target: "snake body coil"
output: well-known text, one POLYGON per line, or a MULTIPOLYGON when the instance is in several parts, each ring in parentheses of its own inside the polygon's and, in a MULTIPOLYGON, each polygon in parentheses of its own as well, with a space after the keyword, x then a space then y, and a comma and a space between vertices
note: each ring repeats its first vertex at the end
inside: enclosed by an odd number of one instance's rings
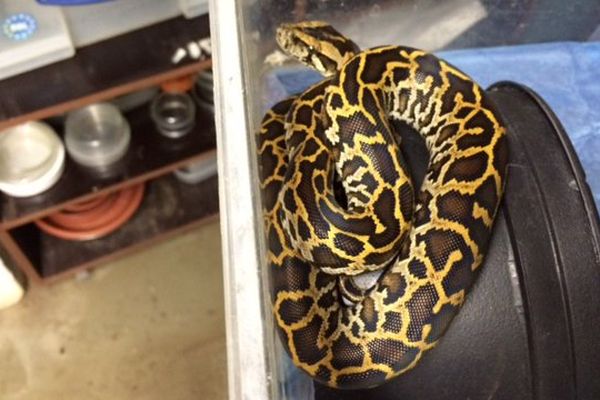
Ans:
POLYGON ((359 52, 357 46, 323 22, 310 22, 281 26, 277 39, 283 50, 324 73, 328 77, 300 95, 280 102, 265 114, 258 137, 261 188, 268 245, 273 309, 280 336, 294 363, 315 379, 332 387, 359 388, 375 386, 414 367, 424 352, 435 345, 462 304, 484 258, 493 222, 503 191, 508 153, 505 130, 482 89, 462 72, 425 51, 395 46, 386 46, 359 52), (413 201, 413 190, 390 124, 393 119, 414 127, 424 139, 430 154, 426 176, 413 201), (383 272, 373 287, 352 296, 352 276, 378 268, 383 272), (345 200, 335 193, 336 179, 344 186, 345 200))

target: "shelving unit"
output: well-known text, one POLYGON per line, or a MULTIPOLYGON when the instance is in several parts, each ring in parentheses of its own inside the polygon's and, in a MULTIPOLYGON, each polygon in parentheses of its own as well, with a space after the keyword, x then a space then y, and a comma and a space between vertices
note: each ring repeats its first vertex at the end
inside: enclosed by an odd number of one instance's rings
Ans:
MULTIPOLYGON (((157 132, 149 116, 148 104, 125 113, 131 127, 131 142, 127 155, 109 170, 99 171, 85 168, 68 159, 64 173, 57 184, 42 194, 28 198, 0 197, 0 243, 32 282, 49 283, 117 257, 198 225, 218 213, 217 177, 195 185, 180 183, 170 173, 176 169, 203 158, 214 156, 215 148, 214 120, 212 116, 198 109, 195 129, 183 138, 176 140, 165 138, 157 132), (145 183, 146 192, 142 205, 133 218, 117 231, 103 238, 79 242, 59 239, 41 232, 33 222, 74 203, 140 183, 145 183)), ((70 110, 160 84, 166 81, 194 74, 211 66, 210 60, 172 65, 171 58, 176 49, 209 35, 208 16, 191 19, 177 18, 79 49, 74 58, 44 67, 0 82, 0 93, 10 93, 10 96, 0 95, 0 130, 23 122, 60 116, 70 110)), ((62 127, 53 119, 57 132, 61 135, 62 127)))
POLYGON ((215 215, 218 208, 217 187, 216 176, 196 185, 189 185, 180 182, 170 174, 160 178, 148 181, 146 185, 144 199, 140 208, 132 219, 120 229, 107 237, 96 240, 78 242, 60 239, 46 234, 30 223, 8 230, 6 239, 13 241, 15 246, 19 249, 21 261, 29 275, 35 274, 43 280, 51 282, 78 271, 92 267, 136 249, 140 244, 145 245, 194 227, 215 215))
POLYGON ((42 119, 61 114, 72 109, 96 102, 112 99, 117 96, 155 85, 168 80, 191 74, 210 67, 212 61, 206 60, 197 62, 187 61, 173 66, 171 59, 177 48, 184 46, 191 41, 209 36, 208 16, 203 16, 194 19, 176 18, 95 44, 78 49, 74 57, 33 71, 0 81, 0 94, 8 94, 0 96, 0 130, 30 120, 42 119))

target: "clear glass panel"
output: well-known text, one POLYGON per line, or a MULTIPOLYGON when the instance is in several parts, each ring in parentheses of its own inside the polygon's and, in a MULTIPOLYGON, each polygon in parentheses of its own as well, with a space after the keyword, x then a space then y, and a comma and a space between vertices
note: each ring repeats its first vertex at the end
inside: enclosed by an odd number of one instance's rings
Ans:
MULTIPOLYGON (((445 0, 368 1, 364 0, 240 0, 231 8, 219 0, 212 3, 214 38, 221 59, 217 61, 216 74, 220 73, 225 64, 238 64, 242 77, 240 91, 232 91, 224 76, 220 76, 221 119, 243 118, 248 132, 234 132, 226 130, 226 122, 222 124, 220 135, 229 137, 230 146, 246 149, 251 156, 248 165, 221 165, 223 195, 231 197, 228 201, 236 202, 236 190, 225 179, 231 169, 245 169, 253 191, 252 208, 257 214, 248 215, 257 230, 255 255, 262 275, 263 300, 260 321, 256 321, 265 337, 266 376, 271 384, 271 395, 277 399, 312 399, 312 383, 291 366, 274 335, 267 286, 268 272, 261 258, 265 255, 259 209, 254 136, 265 110, 276 102, 320 79, 319 75, 293 62, 284 61, 272 54, 275 49, 274 31, 281 22, 319 19, 327 21, 363 48, 386 44, 400 44, 435 52, 467 72, 485 87, 499 80, 515 80, 530 86, 549 102, 565 125, 588 171, 600 172, 600 138, 594 134, 598 131, 600 91, 598 71, 600 63, 600 3, 596 0, 445 0), (223 38, 223 31, 239 29, 234 39, 236 46, 223 38), (235 109, 231 100, 243 94, 243 109, 235 109)), ((226 230, 235 230, 239 221, 231 220, 222 226, 226 230)), ((228 251, 233 269, 237 252, 233 245, 228 251)), ((600 194, 600 181, 589 183, 600 194)), ((230 380, 245 380, 248 376, 230 376, 230 380)), ((223 155, 230 147, 220 149, 223 155)))
POLYGON ((255 38, 264 45, 272 36, 273 30, 280 22, 319 19, 328 21, 364 48, 385 44, 399 43, 429 50, 481 47, 555 41, 589 40, 598 27, 598 3, 592 0, 578 0, 566 2, 554 0, 422 0, 382 1, 344 0, 257 0, 245 2, 244 18, 261 36, 255 38))

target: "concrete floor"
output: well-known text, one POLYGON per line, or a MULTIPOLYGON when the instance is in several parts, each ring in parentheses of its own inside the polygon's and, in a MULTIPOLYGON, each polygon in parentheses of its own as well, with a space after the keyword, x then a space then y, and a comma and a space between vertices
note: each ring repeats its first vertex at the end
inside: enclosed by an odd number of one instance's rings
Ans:
POLYGON ((218 220, 191 232, 98 269, 85 279, 72 279, 47 287, 31 287, 19 305, 0 311, 0 400, 108 399, 180 400, 195 399, 226 399, 226 360, 220 237, 218 220))

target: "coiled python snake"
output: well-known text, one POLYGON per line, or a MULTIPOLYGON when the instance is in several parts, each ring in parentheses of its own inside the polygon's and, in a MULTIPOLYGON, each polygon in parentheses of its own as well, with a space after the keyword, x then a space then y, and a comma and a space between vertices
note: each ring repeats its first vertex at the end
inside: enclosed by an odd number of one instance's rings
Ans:
POLYGON ((266 113, 257 137, 264 221, 267 233, 271 296, 274 316, 282 342, 296 365, 320 382, 338 388, 360 388, 376 386, 414 367, 424 353, 437 342, 460 307, 482 263, 498 206, 503 192, 508 154, 505 129, 482 89, 465 74, 429 53, 407 47, 387 46, 363 51, 323 21, 281 25, 276 36, 281 49, 324 74, 325 79, 299 95, 278 103, 266 113), (390 120, 402 121, 417 130, 424 139, 429 152, 429 162, 423 183, 415 197, 390 120), (362 289, 350 276, 377 269, 382 273, 373 287, 362 289), (333 189, 337 181, 345 189, 342 196, 333 189))

